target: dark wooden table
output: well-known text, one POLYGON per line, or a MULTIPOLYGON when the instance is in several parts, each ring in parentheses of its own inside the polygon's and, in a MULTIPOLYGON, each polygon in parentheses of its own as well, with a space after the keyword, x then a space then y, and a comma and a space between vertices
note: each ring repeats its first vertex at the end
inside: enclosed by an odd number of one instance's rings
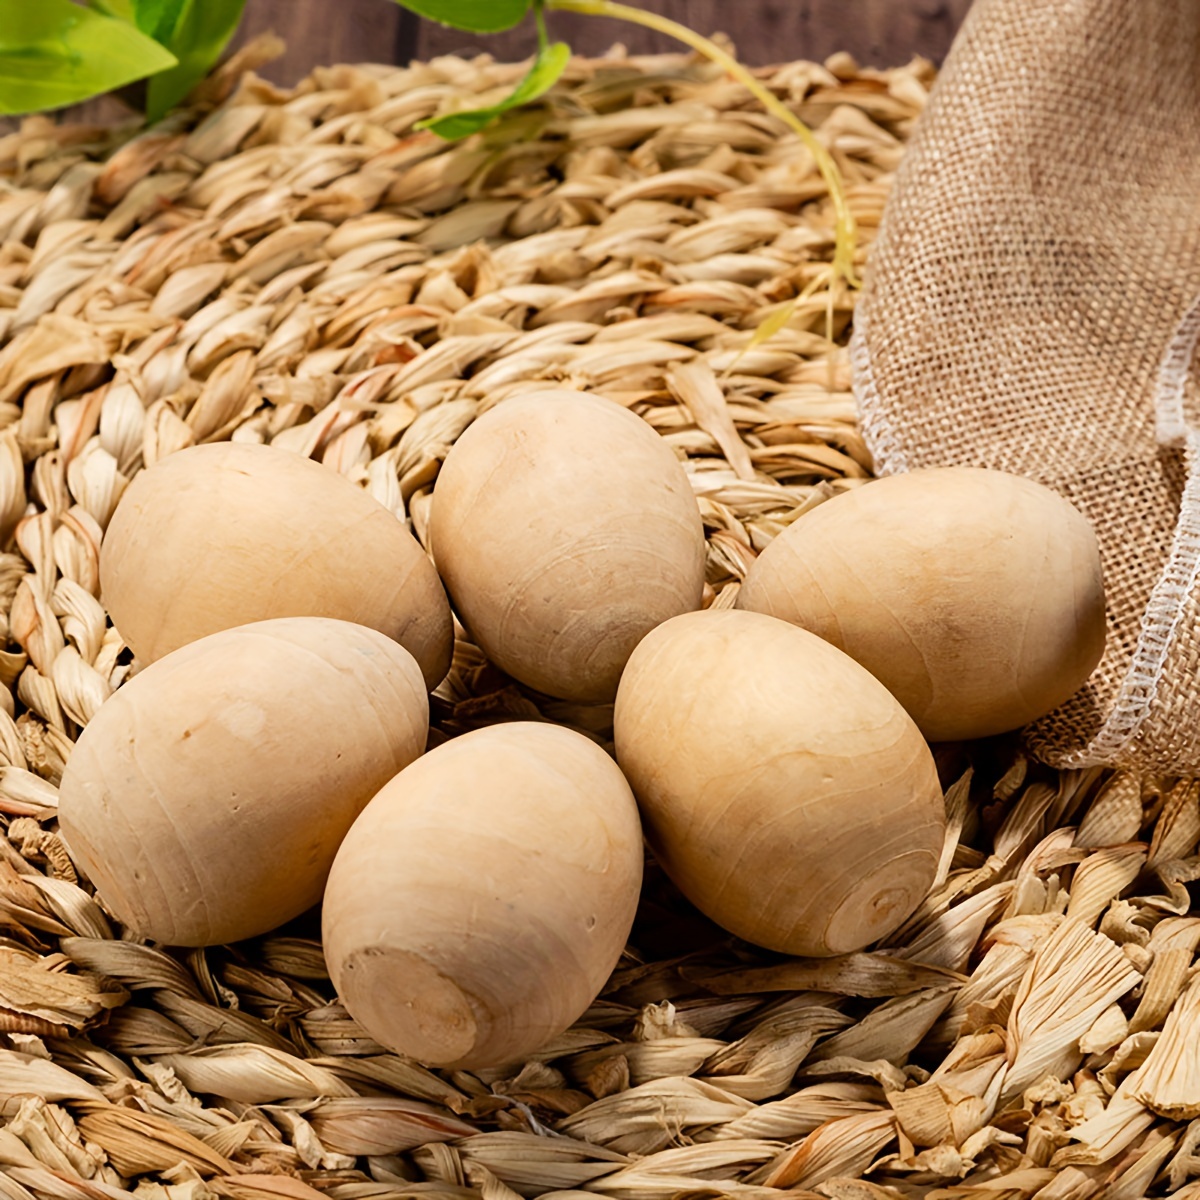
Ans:
MULTIPOLYGON (((947 50, 971 0, 642 0, 641 6, 679 21, 704 34, 722 33, 731 38, 743 62, 762 64, 799 59, 822 60, 834 51, 849 51, 864 65, 889 66, 906 62, 916 53, 939 61, 947 50)), ((476 38, 420 19, 387 0, 249 0, 242 38, 271 29, 288 41, 288 54, 263 72, 280 82, 292 83, 316 64, 343 61, 410 61, 440 54, 486 52, 501 60, 517 61, 531 53, 535 39, 530 27, 499 35, 476 38)), ((620 42, 632 52, 655 52, 678 48, 671 40, 625 23, 561 13, 548 14, 552 33, 565 38, 577 52, 596 54, 620 42)))

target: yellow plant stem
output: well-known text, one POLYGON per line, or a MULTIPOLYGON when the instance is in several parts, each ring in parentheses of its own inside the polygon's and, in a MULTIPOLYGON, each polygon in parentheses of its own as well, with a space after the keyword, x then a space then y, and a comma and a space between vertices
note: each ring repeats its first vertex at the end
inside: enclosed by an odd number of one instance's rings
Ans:
POLYGON ((855 223, 847 201, 840 172, 828 149, 816 138, 812 131, 740 62, 714 42, 679 23, 657 14, 611 0, 545 0, 545 8, 625 20, 670 36, 690 47, 723 69, 749 90, 768 112, 782 121, 797 134, 812 154, 817 167, 827 186, 836 215, 834 270, 852 286, 858 285, 853 263, 856 235, 855 223))

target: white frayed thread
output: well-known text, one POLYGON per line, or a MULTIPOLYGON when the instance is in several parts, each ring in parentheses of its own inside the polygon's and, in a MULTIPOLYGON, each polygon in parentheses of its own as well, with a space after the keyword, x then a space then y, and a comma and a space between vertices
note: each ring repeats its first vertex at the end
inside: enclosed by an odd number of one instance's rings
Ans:
POLYGON ((1187 478, 1167 565, 1149 597, 1134 655, 1108 718, 1088 745, 1061 760, 1061 765, 1071 767, 1112 764, 1120 761, 1147 719, 1158 693, 1166 661, 1187 605, 1200 579, 1200 431, 1186 418, 1185 393, 1193 359, 1200 341, 1200 296, 1180 321, 1161 362, 1155 393, 1156 435, 1161 445, 1184 448, 1187 478))
POLYGON ((850 345, 850 354, 852 370, 852 386, 858 408, 861 431, 873 461, 875 473, 881 476, 906 472, 910 469, 908 459, 895 426, 885 414, 883 401, 876 382, 868 348, 868 323, 867 304, 865 296, 856 307, 850 345))
POLYGON ((1198 297, 1179 324, 1163 358, 1156 387, 1156 438, 1161 445, 1174 448, 1184 446, 1191 430, 1185 411, 1185 394, 1192 363, 1200 341, 1200 297, 1198 297))

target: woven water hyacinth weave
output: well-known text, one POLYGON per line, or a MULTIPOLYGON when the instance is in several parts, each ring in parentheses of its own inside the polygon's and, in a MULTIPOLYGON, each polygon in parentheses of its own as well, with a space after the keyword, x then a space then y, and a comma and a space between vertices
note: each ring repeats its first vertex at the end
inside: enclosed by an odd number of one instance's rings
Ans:
MULTIPOLYGON (((529 1061, 482 1073, 433 1072, 373 1044, 336 1001, 311 919, 238 947, 176 953, 131 941, 90 894, 56 833, 56 786, 76 735, 132 667, 98 599, 97 552, 120 492, 139 469, 184 446, 225 437, 269 442, 312 457, 362 485, 424 537, 432 483, 449 446, 481 410, 531 386, 589 388, 641 415, 683 458, 706 521, 709 604, 729 606, 753 556, 806 508, 867 479, 872 465, 856 426, 845 344, 854 298, 831 279, 833 212, 810 155, 735 84, 689 59, 577 61, 548 102, 454 148, 411 130, 416 120, 512 81, 519 68, 447 59, 409 69, 330 67, 286 93, 230 67, 209 83, 201 106, 137 138, 32 119, 0 146, 0 604, 8 640, 0 672, 0 1198, 206 1200, 600 1197, 989 1198, 1200 1195, 1199 986, 1190 979, 1200 920, 1188 915, 1200 828, 1200 786, 1089 769, 1052 773, 1009 744, 940 754, 950 824, 937 883, 924 905, 885 946, 834 960, 783 960, 736 942, 705 922, 651 868, 630 946, 603 994, 577 1025, 529 1061), (792 300, 784 327, 758 344, 753 331, 792 300)), ((763 77, 830 145, 846 180, 864 254, 933 75, 925 64, 877 73, 840 60, 775 68, 763 77)), ((510 717, 548 717, 608 741, 612 710, 552 702, 513 685, 463 640, 434 702, 435 739, 510 717)))

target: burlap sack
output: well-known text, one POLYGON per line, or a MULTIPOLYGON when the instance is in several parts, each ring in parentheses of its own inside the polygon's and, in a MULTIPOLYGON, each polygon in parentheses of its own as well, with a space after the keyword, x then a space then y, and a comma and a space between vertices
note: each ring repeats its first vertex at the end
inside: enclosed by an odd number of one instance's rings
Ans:
POLYGON ((1103 547, 1110 635, 1104 660, 1083 691, 1028 732, 1033 751, 1055 765, 1123 764, 1200 775, 1200 409, 1192 361, 1200 332, 1200 0, 975 0, 903 161, 875 247, 853 342, 855 386, 864 427, 880 473, 947 464, 983 465, 1030 476, 1062 492, 1092 520, 1103 547))

